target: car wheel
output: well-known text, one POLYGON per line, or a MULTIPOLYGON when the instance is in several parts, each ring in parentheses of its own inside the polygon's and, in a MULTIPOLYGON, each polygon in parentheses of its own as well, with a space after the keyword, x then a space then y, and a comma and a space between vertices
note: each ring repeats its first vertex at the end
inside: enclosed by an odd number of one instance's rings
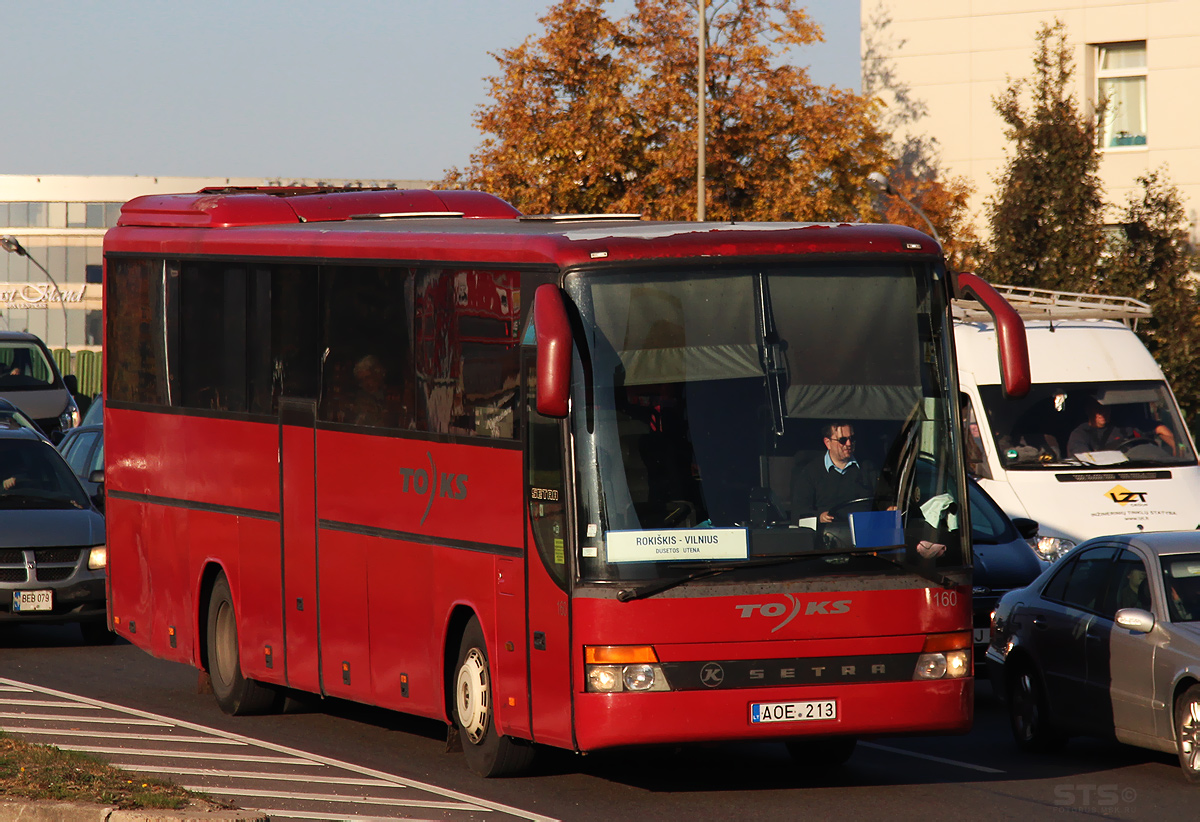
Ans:
POLYGON ((210 597, 207 619, 207 666, 216 700, 223 711, 232 715, 244 715, 268 712, 274 708, 279 697, 279 692, 259 682, 244 677, 240 665, 236 614, 228 581, 222 572, 215 581, 210 597))
POLYGON ((498 734, 495 726, 492 681, 485 641, 478 620, 472 617, 464 632, 450 687, 453 701, 452 713, 467 763, 471 770, 484 777, 516 776, 527 770, 533 760, 534 750, 531 743, 498 734))
POLYGON ((1061 748, 1067 737, 1055 728, 1049 717, 1048 707, 1040 680, 1032 667, 1028 665, 1021 665, 1009 679, 1007 695, 1010 714, 1010 725, 1017 746, 1024 751, 1047 752, 1061 748))
POLYGON ((109 630, 108 625, 104 622, 80 622, 78 624, 84 644, 92 646, 100 646, 112 644, 116 638, 116 634, 109 630))
POLYGON ((1200 782, 1200 685, 1192 685, 1176 700, 1174 712, 1176 736, 1180 765, 1188 781, 1195 783, 1200 782))
POLYGON ((786 741, 786 748, 795 763, 808 771, 816 770, 825 771, 835 769, 845 764, 855 750, 857 743, 857 737, 838 737, 834 738, 800 739, 786 741))

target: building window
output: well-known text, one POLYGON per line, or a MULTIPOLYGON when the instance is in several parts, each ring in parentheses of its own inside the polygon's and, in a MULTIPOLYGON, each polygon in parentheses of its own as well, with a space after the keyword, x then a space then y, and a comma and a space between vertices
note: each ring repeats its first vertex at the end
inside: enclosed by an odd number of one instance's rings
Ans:
POLYGON ((1100 144, 1102 148, 1145 146, 1147 142, 1147 107, 1146 98, 1147 82, 1145 41, 1097 46, 1097 97, 1108 102, 1101 127, 1100 144))

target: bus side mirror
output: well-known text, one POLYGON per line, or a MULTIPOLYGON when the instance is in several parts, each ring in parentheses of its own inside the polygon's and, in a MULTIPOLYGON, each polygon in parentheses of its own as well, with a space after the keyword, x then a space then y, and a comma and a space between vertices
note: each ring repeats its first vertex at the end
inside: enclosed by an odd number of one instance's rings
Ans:
POLYGON ((1003 389, 1008 398, 1018 398, 1027 395, 1031 382, 1029 356, 1024 324, 1016 310, 989 284, 977 275, 969 273, 959 273, 957 277, 957 285, 963 297, 971 297, 981 303, 992 317, 996 326, 1003 389))
POLYGON ((543 284, 537 288, 535 295, 534 313, 537 353, 537 372, 536 407, 538 412, 546 417, 562 418, 567 417, 571 366, 571 331, 563 295, 556 284, 543 284))

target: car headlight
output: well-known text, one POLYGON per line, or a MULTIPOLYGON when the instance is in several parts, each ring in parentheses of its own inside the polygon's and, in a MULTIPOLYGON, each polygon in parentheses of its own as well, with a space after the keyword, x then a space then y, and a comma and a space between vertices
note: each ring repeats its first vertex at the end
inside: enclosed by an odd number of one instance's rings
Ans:
POLYGON ((77 407, 73 400, 69 400, 67 406, 59 416, 59 428, 64 431, 78 426, 81 420, 81 416, 77 407))
POLYGON ((1053 562, 1074 547, 1076 543, 1069 539, 1045 536, 1040 536, 1029 543, 1040 558, 1048 562, 1053 562))
POLYGON ((106 545, 99 545, 92 548, 89 553, 88 560, 88 566, 89 570, 98 570, 106 568, 107 560, 106 549, 106 545))
POLYGON ((652 646, 585 646, 585 691, 592 693, 604 693, 666 691, 671 690, 652 646))
POLYGON ((913 675, 914 680, 956 679, 969 676, 972 668, 972 633, 967 631, 947 634, 936 634, 926 637, 923 649, 917 660, 913 675))

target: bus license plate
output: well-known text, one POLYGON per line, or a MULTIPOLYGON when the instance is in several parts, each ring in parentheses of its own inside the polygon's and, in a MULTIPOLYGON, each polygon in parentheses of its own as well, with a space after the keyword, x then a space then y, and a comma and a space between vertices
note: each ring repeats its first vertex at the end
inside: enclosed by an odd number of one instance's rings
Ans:
POLYGON ((750 707, 751 723, 788 722, 837 719, 836 700, 821 700, 819 701, 807 701, 764 703, 752 703, 750 707))
POLYGON ((51 590, 19 590, 13 592, 13 612, 40 611, 47 611, 52 610, 52 599, 53 595, 51 590))

